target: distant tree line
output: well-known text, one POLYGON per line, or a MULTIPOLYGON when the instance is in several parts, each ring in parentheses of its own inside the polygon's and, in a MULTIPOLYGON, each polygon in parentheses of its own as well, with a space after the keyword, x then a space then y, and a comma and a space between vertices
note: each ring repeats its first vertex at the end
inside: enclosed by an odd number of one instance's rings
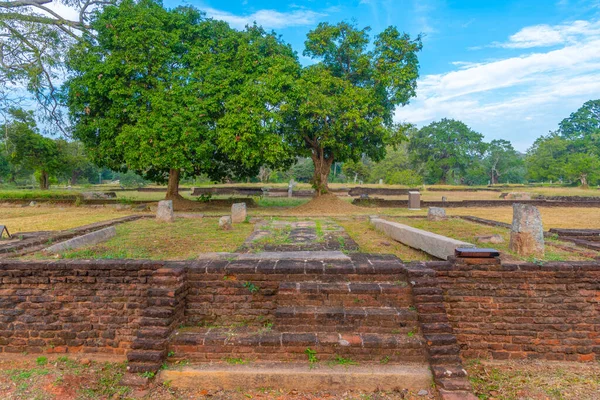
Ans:
POLYGON ((507 140, 499 139, 486 143, 482 135, 457 120, 443 119, 421 128, 393 123, 394 110, 407 104, 416 93, 422 37, 411 37, 392 26, 371 37, 369 27, 360 28, 355 23, 320 24, 307 34, 303 55, 313 59, 314 65, 302 66, 295 51, 276 34, 254 24, 237 31, 222 21, 213 20, 191 5, 168 9, 158 0, 128 0, 94 3, 77 0, 71 4, 80 11, 78 21, 55 15, 39 16, 45 2, 6 2, 0 5, 2 27, 7 34, 0 71, 0 110, 5 116, 0 157, 0 180, 14 184, 24 176, 34 175, 43 189, 54 181, 93 182, 95 174, 117 174, 127 181, 167 183, 167 198, 180 200, 179 183, 199 178, 219 182, 308 180, 320 195, 327 192, 329 181, 414 185, 439 183, 472 185, 548 181, 589 185, 598 182, 598 101, 591 101, 560 123, 558 130, 538 139, 526 155, 518 153, 507 140), (69 140, 50 138, 39 133, 32 113, 16 108, 8 90, 18 85, 27 89, 48 121, 52 121, 69 140))

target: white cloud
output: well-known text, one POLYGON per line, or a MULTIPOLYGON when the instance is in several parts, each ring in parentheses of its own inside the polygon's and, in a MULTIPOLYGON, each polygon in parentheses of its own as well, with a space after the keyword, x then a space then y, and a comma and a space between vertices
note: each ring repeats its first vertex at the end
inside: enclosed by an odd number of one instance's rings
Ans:
POLYGON ((302 9, 289 12, 281 12, 274 10, 261 10, 249 15, 237 15, 224 11, 207 7, 201 7, 201 10, 205 12, 208 17, 228 22, 233 28, 242 29, 247 25, 251 25, 255 22, 267 29, 274 29, 299 26, 313 25, 320 19, 328 15, 326 14, 302 9))
POLYGON ((578 20, 568 24, 564 24, 551 26, 544 24, 526 27, 509 37, 509 41, 502 43, 495 43, 494 45, 500 47, 518 49, 553 46, 568 43, 574 43, 583 37, 594 35, 600 35, 600 21, 588 21, 578 20))
MULTIPOLYGON (((511 140, 519 150, 524 151, 538 136, 556 128, 559 121, 581 106, 585 101, 600 97, 600 27, 597 22, 578 21, 560 26, 562 48, 544 52, 540 51, 509 58, 477 63, 454 62, 455 70, 445 73, 425 76, 420 79, 415 102, 396 111, 396 120, 416 123, 420 126, 445 117, 460 119, 490 138, 505 138, 511 140)), ((532 32, 542 32, 537 26, 522 29, 518 40, 511 36, 510 41, 516 43, 523 38, 523 43, 541 42, 540 36, 532 32)), ((544 41, 549 44, 550 39, 544 41)))

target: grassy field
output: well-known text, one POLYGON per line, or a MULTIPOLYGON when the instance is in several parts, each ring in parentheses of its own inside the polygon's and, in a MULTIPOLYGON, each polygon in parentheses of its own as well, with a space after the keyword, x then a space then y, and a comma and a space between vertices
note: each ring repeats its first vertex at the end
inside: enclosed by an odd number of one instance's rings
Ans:
POLYGON ((253 230, 253 225, 248 223, 235 224, 233 230, 227 231, 219 230, 217 218, 179 218, 173 223, 160 223, 153 219, 146 219, 134 221, 116 226, 117 236, 102 244, 61 253, 62 258, 113 258, 117 259, 134 258, 175 260, 195 259, 200 253, 211 252, 231 252, 238 248, 253 230))
POLYGON ((117 211, 113 208, 106 207, 102 208, 72 207, 61 207, 46 205, 41 205, 38 207, 0 207, 0 224, 6 225, 11 233, 50 230, 65 230, 97 222, 123 217, 135 213, 130 210, 117 211))

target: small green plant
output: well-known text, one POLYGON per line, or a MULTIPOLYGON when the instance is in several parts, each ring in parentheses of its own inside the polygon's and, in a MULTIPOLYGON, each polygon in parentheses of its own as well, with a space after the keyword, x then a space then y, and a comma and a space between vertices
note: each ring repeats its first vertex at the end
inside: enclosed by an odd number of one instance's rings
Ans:
POLYGON ((76 207, 81 207, 79 206, 83 205, 83 200, 81 196, 77 196, 75 200, 74 205, 76 207))
POLYGON ((314 365, 315 364, 319 362, 318 358, 316 356, 316 351, 311 349, 312 348, 306 348, 304 352, 307 355, 310 366, 313 367, 314 365))
POLYGON ((416 333, 412 330, 408 332, 407 335, 409 338, 414 336, 415 334, 416 333))
POLYGON ((250 291, 250 293, 254 294, 258 292, 259 291, 259 287, 250 282, 246 282, 242 285, 250 291))
POLYGON ((155 374, 155 372, 151 371, 144 371, 146 372, 139 373, 139 376, 150 379, 154 378, 155 374))
POLYGON ((358 362, 354 361, 353 360, 348 358, 348 359, 343 357, 339 355, 336 355, 334 359, 333 361, 332 359, 332 364, 348 366, 351 365, 358 365, 358 362))
POLYGON ((198 202, 205 203, 210 201, 212 197, 212 193, 206 193, 202 194, 196 199, 198 202))
POLYGON ((167 356, 169 357, 173 357, 175 356, 175 352, 173 351, 169 351, 167 356))
POLYGON ((384 365, 389 363, 390 359, 390 357, 388 356, 386 356, 381 359, 380 360, 380 364, 383 364, 384 365))
POLYGON ((36 358, 36 364, 39 366, 47 365, 48 361, 47 357, 43 356, 41 356, 36 358))
POLYGON ((247 361, 242 358, 234 358, 228 357, 230 358, 225 358, 225 360, 228 364, 235 365, 242 365, 247 363, 247 361))
POLYGON ((398 280, 394 282, 394 284, 399 286, 401 287, 405 287, 409 284, 405 281, 398 280))
POLYGON ((341 249, 345 249, 345 237, 343 236, 338 236, 337 239, 341 249))
POLYGON ((392 332, 390 333, 395 334, 400 334, 400 330, 398 329, 394 329, 390 331, 392 332))

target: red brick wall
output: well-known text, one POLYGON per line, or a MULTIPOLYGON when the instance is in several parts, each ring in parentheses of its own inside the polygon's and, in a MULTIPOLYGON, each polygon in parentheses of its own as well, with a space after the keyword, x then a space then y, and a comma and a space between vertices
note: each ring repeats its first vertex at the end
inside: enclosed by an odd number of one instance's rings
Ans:
POLYGON ((465 357, 504 359, 535 359, 581 361, 590 361, 600 359, 600 263, 582 262, 555 262, 542 265, 498 263, 493 260, 474 260, 469 264, 460 259, 453 263, 447 262, 427 263, 427 266, 435 270, 438 284, 442 289, 447 313, 461 348, 461 354, 465 357))
POLYGON ((97 260, 92 263, 79 260, 44 262, 23 262, 1 260, 0 268, 0 352, 70 352, 107 353, 124 355, 131 346, 140 323, 141 312, 147 307, 148 291, 153 274, 163 264, 154 262, 97 260))

